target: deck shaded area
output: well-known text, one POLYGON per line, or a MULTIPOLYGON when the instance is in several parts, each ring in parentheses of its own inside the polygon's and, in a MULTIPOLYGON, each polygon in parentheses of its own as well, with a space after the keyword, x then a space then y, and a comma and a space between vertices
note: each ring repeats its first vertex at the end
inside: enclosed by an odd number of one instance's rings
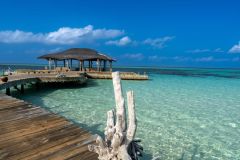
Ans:
POLYGON ((40 107, 38 107, 26 102, 0 93, 0 159, 8 160, 12 159, 13 160, 21 159, 28 160, 42 159, 47 160, 60 159, 78 159, 85 160, 97 159, 97 155, 94 153, 88 151, 87 145, 94 142, 94 137, 87 131, 81 128, 77 125, 60 116, 46 110, 40 107))

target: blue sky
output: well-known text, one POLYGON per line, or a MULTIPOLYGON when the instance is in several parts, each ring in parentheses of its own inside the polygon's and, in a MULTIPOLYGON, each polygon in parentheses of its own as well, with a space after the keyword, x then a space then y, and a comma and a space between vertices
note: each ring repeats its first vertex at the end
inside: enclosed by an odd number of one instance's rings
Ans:
POLYGON ((117 65, 146 66, 209 67, 240 67, 240 24, 239 20, 240 14, 240 2, 236 0, 217 1, 213 0, 165 0, 129 1, 125 0, 117 1, 110 0, 94 1, 60 0, 38 0, 23 0, 19 1, 15 0, 0 1, 0 63, 44 63, 44 61, 35 58, 46 53, 59 51, 73 47, 85 47, 92 48, 118 59, 117 65))

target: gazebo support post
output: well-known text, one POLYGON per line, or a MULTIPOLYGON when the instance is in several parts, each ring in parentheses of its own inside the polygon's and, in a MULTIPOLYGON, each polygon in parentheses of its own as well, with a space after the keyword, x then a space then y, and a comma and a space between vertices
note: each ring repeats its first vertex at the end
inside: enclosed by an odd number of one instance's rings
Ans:
POLYGON ((103 71, 106 71, 106 60, 102 61, 104 62, 103 69, 103 71))
POLYGON ((99 71, 99 59, 97 59, 97 71, 99 71))
POLYGON ((54 70, 56 67, 56 60, 54 58, 53 63, 54 61, 54 70))
POLYGON ((51 59, 48 60, 49 64, 49 70, 51 70, 51 59))
POLYGON ((91 61, 89 59, 89 67, 88 71, 90 71, 91 65, 91 61))
POLYGON ((84 60, 83 60, 81 65, 82 67, 81 66, 83 72, 84 70, 84 60))
POLYGON ((82 71, 81 66, 81 61, 79 59, 79 71, 82 71))
POLYGON ((67 58, 66 63, 66 67, 69 68, 69 60, 67 58))
POLYGON ((108 71, 112 72, 112 61, 109 61, 110 70, 108 71))
POLYGON ((66 67, 66 62, 64 58, 63 63, 64 67, 66 67))
POLYGON ((70 66, 71 64, 70 68, 72 69, 72 58, 70 61, 70 66))
POLYGON ((100 63, 99 72, 103 71, 102 70, 102 61, 100 59, 100 63))

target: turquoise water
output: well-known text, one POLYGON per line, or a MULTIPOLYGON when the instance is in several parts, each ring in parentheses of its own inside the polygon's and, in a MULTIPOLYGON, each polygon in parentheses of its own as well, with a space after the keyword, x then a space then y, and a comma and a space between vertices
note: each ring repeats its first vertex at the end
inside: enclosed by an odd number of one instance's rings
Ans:
MULTIPOLYGON (((189 159, 224 160, 240 160, 240 93, 240 87, 239 70, 199 70, 183 69, 171 70, 161 69, 147 70, 150 74, 151 81, 122 81, 124 92, 130 90, 134 90, 136 101, 136 105, 138 124, 137 134, 136 137, 142 139, 142 144, 145 154, 143 159, 151 159, 153 158, 167 160, 189 159)), ((47 108, 56 113, 58 113, 70 119, 94 133, 101 133, 105 127, 106 121, 106 112, 114 107, 113 89, 111 80, 90 80, 86 86, 75 88, 52 88, 41 90, 37 92, 33 89, 29 89, 24 95, 14 95, 33 103, 47 108)))

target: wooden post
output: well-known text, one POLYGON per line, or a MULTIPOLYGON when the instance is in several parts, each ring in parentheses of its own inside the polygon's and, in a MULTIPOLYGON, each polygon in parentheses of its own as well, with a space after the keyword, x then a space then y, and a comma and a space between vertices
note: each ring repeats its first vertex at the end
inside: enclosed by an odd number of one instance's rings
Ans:
POLYGON ((112 61, 109 61, 110 69, 109 71, 112 72, 112 61))
POLYGON ((23 93, 24 93, 24 84, 21 84, 20 92, 23 93))
POLYGON ((70 63, 71 67, 70 67, 72 70, 72 60, 71 58, 70 63))
POLYGON ((69 68, 69 60, 67 58, 66 63, 66 67, 69 68))
POLYGON ((85 71, 84 66, 84 59, 82 62, 82 71, 85 71))
POLYGON ((90 72, 91 64, 90 59, 89 61, 89 70, 90 72))
POLYGON ((66 60, 65 59, 63 60, 64 66, 65 68, 66 66, 66 60))
POLYGON ((96 64, 97 62, 97 71, 99 71, 99 60, 98 58, 96 64))
POLYGON ((99 68, 99 72, 103 71, 102 70, 102 61, 100 60, 99 68))
POLYGON ((106 71, 106 60, 102 61, 104 62, 103 69, 103 71, 106 71))
POLYGON ((6 94, 10 96, 12 94, 10 92, 10 88, 6 88, 6 94))
POLYGON ((51 59, 48 60, 49 64, 49 70, 51 70, 51 59))
POLYGON ((38 82, 35 83, 36 89, 37 90, 41 89, 40 88, 40 83, 38 82))
POLYGON ((56 60, 55 59, 53 60, 54 64, 54 69, 56 69, 56 60))
POLYGON ((82 71, 82 63, 79 59, 79 71, 82 71))

